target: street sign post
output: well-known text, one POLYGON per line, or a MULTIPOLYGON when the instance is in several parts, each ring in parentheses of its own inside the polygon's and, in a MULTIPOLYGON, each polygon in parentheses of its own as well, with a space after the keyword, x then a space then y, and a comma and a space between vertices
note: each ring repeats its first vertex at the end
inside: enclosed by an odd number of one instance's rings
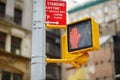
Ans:
POLYGON ((66 28, 66 1, 58 0, 46 0, 46 21, 47 25, 46 23, 47 28, 66 28))
POLYGON ((31 64, 31 80, 46 80, 46 60, 45 62, 46 58, 46 52, 45 48, 46 42, 46 35, 45 20, 45 1, 47 0, 33 0, 33 17, 32 32, 32 49, 31 64))

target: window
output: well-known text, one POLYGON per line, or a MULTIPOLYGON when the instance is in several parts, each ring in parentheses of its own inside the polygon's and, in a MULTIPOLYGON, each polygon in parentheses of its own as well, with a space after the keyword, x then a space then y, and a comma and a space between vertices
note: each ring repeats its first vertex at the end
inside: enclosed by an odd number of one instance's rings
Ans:
POLYGON ((99 80, 99 77, 96 77, 96 80, 99 80))
POLYGON ((103 61, 99 62, 102 64, 105 62, 103 61))
POLYGON ((109 20, 108 16, 105 16, 105 22, 108 22, 109 20))
POLYGON ((120 1, 118 4, 118 5, 120 9, 120 1))
POLYGON ((20 54, 21 44, 21 39, 13 36, 11 38, 11 52, 19 55, 20 54))
POLYGON ((2 74, 2 80, 11 80, 11 73, 6 71, 3 71, 2 74))
POLYGON ((115 9, 115 5, 111 5, 111 10, 114 10, 115 9))
POLYGON ((22 75, 19 74, 6 71, 3 71, 2 74, 2 80, 22 80, 22 75))
POLYGON ((18 9, 15 8, 14 17, 14 19, 15 23, 21 25, 22 17, 22 11, 18 9))
POLYGON ((51 53, 49 54, 53 55, 57 57, 60 57, 60 47, 55 44, 49 42, 48 44, 48 41, 46 45, 47 51, 47 53, 51 53))
POLYGON ((57 57, 60 57, 60 46, 56 44, 55 45, 55 40, 50 38, 48 38, 46 44, 46 49, 47 53, 48 53, 57 57))
POLYGON ((46 43, 46 52, 48 53, 50 48, 50 44, 47 42, 46 43))
POLYGON ((102 18, 98 19, 98 23, 101 24, 102 23, 102 19, 100 19, 102 18))
POLYGON ((95 65, 98 65, 98 62, 95 62, 95 65))
POLYGON ((108 7, 105 7, 104 10, 105 13, 108 13, 108 7))
POLYGON ((108 77, 106 76, 104 76, 104 80, 108 77))
POLYGON ((1 16, 5 14, 5 4, 0 2, 0 14, 1 16))
POLYGON ((112 19, 115 20, 116 19, 116 15, 114 14, 112 14, 112 19))
POLYGON ((13 73, 13 80, 21 80, 22 78, 23 77, 19 74, 15 73, 13 73))
POLYGON ((1 32, 0 33, 0 49, 5 49, 6 36, 6 34, 1 32))
POLYGON ((109 59, 108 61, 109 63, 112 62, 112 59, 109 59))
POLYGON ((58 29, 49 29, 49 31, 57 35, 61 34, 60 33, 60 30, 58 29))
POLYGON ((46 69, 46 73, 50 76, 47 76, 47 80, 57 80, 61 80, 60 77, 61 79, 61 75, 60 68, 61 70, 60 66, 59 66, 55 64, 47 64, 46 69), (50 78, 51 78, 52 79, 50 79, 50 78))
POLYGON ((99 15, 101 14, 101 10, 99 8, 97 11, 98 16, 99 15))

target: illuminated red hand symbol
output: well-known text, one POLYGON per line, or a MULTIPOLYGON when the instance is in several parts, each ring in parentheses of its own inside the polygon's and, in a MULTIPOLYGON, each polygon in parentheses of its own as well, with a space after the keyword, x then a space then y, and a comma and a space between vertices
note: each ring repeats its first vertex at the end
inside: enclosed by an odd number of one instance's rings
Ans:
POLYGON ((73 28, 70 33, 70 42, 72 49, 78 48, 78 42, 81 36, 77 31, 77 28, 73 28))

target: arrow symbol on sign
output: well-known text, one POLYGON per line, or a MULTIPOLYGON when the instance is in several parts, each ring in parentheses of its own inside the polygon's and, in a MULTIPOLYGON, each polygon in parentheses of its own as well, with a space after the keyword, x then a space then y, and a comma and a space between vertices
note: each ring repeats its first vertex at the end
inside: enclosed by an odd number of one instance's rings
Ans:
POLYGON ((59 24, 59 22, 48 22, 50 21, 46 22, 48 24, 59 24))

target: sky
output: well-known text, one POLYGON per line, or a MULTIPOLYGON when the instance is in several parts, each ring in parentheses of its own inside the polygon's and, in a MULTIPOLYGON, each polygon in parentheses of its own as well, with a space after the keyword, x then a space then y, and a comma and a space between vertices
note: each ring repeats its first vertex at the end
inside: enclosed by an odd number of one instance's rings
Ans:
POLYGON ((75 6, 82 5, 87 2, 89 1, 93 1, 91 0, 64 0, 67 1, 67 10, 74 8, 75 6))
MULTIPOLYGON (((67 1, 67 10, 69 10, 77 6, 82 5, 87 2, 89 1, 93 1, 91 0, 65 0, 63 1, 67 1)), ((68 14, 67 15, 67 25, 69 23, 68 14)))

